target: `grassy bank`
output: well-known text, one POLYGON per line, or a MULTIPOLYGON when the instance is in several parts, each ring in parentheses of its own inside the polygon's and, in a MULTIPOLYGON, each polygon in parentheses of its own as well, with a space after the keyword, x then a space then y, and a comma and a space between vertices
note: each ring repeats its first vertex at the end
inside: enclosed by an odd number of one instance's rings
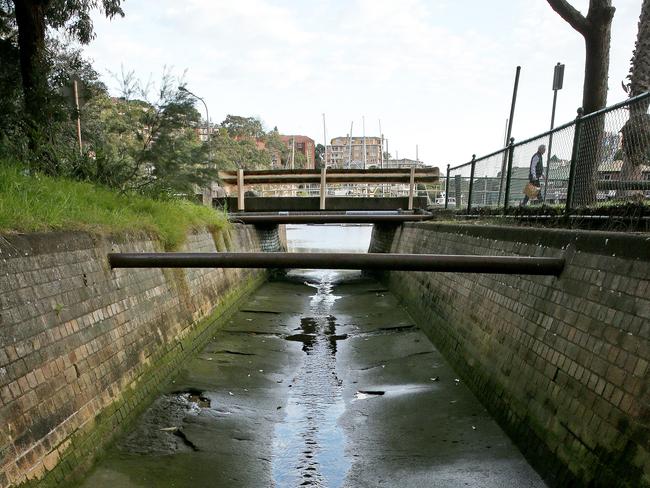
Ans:
POLYGON ((226 216, 207 207, 180 200, 156 200, 135 195, 124 195, 108 189, 76 181, 39 175, 27 176, 20 167, 0 162, 0 232, 32 232, 54 230, 79 230, 97 233, 123 233, 135 231, 145 231, 158 237, 169 251, 179 247, 190 230, 207 227, 213 230, 227 225, 226 216))

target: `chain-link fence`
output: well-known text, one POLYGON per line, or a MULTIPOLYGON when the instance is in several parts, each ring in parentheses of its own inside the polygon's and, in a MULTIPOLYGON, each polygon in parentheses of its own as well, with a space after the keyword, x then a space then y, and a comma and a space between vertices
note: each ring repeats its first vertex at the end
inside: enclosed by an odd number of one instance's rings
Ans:
POLYGON ((508 206, 544 204, 549 205, 562 205, 566 203, 570 171, 572 150, 575 128, 573 123, 514 145, 513 150, 510 178, 510 188, 508 206), (537 158, 541 158, 541 172, 536 166, 537 158))
POLYGON ((505 191, 505 181, 503 169, 506 162, 507 154, 507 150, 499 150, 501 151, 474 160, 473 182, 471 196, 471 204, 470 208, 485 207, 498 207, 505 191))
POLYGON ((466 208, 468 199, 470 182, 471 180, 471 163, 466 163, 451 169, 448 174, 446 197, 446 202, 445 204, 447 208, 457 209, 466 208))
POLYGON ((574 121, 542 134, 506 147, 493 153, 454 167, 448 167, 447 174, 446 208, 470 211, 477 208, 501 207, 505 213, 514 206, 543 205, 563 208, 568 212, 580 208, 596 207, 613 203, 640 202, 650 205, 650 92, 585 116, 579 115, 574 121))

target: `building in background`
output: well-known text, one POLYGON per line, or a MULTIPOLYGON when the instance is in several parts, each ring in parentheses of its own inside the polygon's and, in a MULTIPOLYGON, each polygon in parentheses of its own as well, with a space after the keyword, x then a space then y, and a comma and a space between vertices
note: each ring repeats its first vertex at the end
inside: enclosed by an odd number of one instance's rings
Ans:
MULTIPOLYGON (((315 169, 315 141, 307 136, 299 135, 282 135, 280 136, 291 152, 293 146, 293 149, 297 153, 303 154, 306 159, 306 169, 315 169)), ((290 154, 288 158, 291 158, 290 154)), ((290 161, 288 165, 290 166, 290 161)))
POLYGON ((327 146, 327 158, 326 165, 335 168, 364 168, 364 163, 366 168, 373 167, 380 167, 382 162, 382 139, 379 137, 365 137, 365 142, 366 156, 364 162, 364 137, 353 137, 345 136, 331 139, 331 144, 327 146))

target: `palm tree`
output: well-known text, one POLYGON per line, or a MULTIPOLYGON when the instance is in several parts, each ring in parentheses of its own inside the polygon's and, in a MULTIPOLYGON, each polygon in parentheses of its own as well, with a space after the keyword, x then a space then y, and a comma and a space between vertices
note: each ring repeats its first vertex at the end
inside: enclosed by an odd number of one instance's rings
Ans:
MULTIPOLYGON (((630 106, 630 115, 629 119, 621 130, 623 137, 623 164, 620 176, 621 181, 642 180, 643 165, 649 163, 650 155, 650 117, 648 110, 650 103, 650 98, 645 98, 641 103, 637 103, 630 106)), ((623 86, 626 92, 632 97, 650 91, 650 0, 643 0, 639 22, 637 38, 631 62, 630 73, 628 77, 629 83, 623 86)), ((642 196, 641 192, 623 192, 623 196, 642 196)))

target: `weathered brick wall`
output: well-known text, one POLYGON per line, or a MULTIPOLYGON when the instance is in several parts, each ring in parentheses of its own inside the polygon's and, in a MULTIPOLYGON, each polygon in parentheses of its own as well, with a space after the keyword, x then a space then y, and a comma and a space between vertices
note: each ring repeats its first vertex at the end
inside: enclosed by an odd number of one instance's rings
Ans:
POLYGON ((392 272, 384 276, 462 377, 508 431, 534 465, 554 486, 645 486, 650 479, 650 396, 648 388, 648 364, 650 357, 650 239, 649 235, 508 227, 423 223, 405 225, 396 230, 385 227, 375 227, 371 250, 382 252, 546 256, 566 256, 567 266, 561 277, 392 272))
MULTIPOLYGON (((157 386, 172 374, 176 365, 201 344, 218 318, 241 296, 255 287, 266 276, 258 270, 222 269, 109 269, 105 255, 110 251, 147 252, 161 251, 157 242, 143 237, 112 240, 81 233, 50 233, 46 234, 0 236, 0 488, 29 481, 52 486, 86 468, 95 453, 109 441, 115 431, 125 425, 155 396, 157 386)), ((189 236, 183 250, 201 252, 220 250, 260 251, 263 241, 273 240, 272 232, 261 234, 251 226, 238 226, 218 233, 199 232, 189 236)))

